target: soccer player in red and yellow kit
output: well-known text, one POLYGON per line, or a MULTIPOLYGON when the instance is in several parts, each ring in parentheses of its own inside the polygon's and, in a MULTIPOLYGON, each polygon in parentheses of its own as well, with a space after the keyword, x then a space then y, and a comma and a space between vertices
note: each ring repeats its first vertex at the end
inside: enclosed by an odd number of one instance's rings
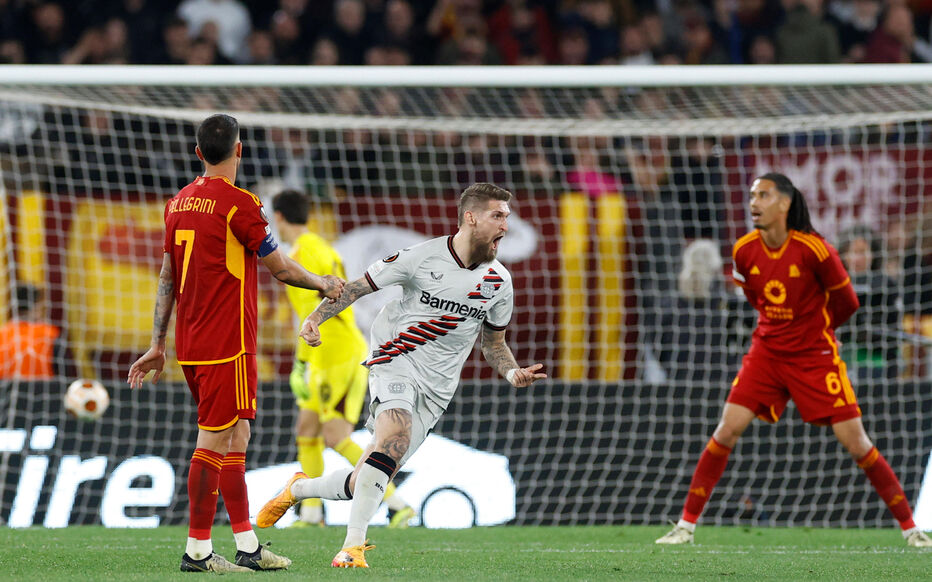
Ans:
POLYGON ((911 509, 896 475, 868 437, 861 420, 861 413, 833 332, 858 309, 858 299, 836 250, 813 229, 804 197, 785 175, 769 172, 756 179, 751 186, 749 209, 755 230, 739 239, 733 247, 733 278, 759 313, 758 324, 724 407, 722 418, 696 465, 680 521, 666 535, 655 541, 660 544, 681 544, 693 542, 695 526, 712 491, 726 468, 728 457, 741 434, 756 417, 773 424, 778 421, 790 398, 794 401, 804 422, 831 426, 836 437, 857 462, 900 525, 909 547, 932 547, 932 542, 914 523, 911 509))
POLYGON ((173 306, 177 301, 176 336, 177 357, 197 406, 198 435, 187 478, 190 507, 189 537, 181 564, 181 571, 248 571, 286 568, 292 562, 260 545, 250 523, 245 478, 245 455, 250 437, 250 422, 256 415, 257 264, 260 260, 278 280, 293 286, 317 290, 332 300, 340 296, 344 284, 340 278, 310 273, 279 250, 258 197, 234 185, 242 151, 237 120, 219 113, 208 118, 198 127, 196 154, 204 163, 206 172, 172 198, 165 207, 164 257, 159 278, 151 346, 130 368, 128 380, 133 389, 141 386, 148 371, 155 371, 153 382, 157 381, 165 365, 165 338, 173 306), (214 552, 210 532, 216 510, 218 492, 224 498, 237 546, 235 565, 214 552))

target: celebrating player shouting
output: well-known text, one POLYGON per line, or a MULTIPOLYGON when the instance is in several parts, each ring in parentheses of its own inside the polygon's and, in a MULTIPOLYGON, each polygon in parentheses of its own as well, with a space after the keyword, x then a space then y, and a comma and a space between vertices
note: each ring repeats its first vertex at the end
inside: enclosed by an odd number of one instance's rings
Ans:
POLYGON ((292 506, 304 498, 353 499, 344 546, 331 562, 334 567, 368 567, 365 557, 367 526, 381 502, 388 482, 424 441, 454 396, 465 361, 481 329, 481 350, 486 360, 515 387, 524 387, 544 377, 539 363, 526 368, 519 367, 505 340, 505 330, 513 311, 513 288, 510 274, 496 258, 500 240, 506 234, 511 193, 492 184, 480 183, 468 187, 461 195, 458 207, 458 232, 454 235, 437 238, 398 252, 370 266, 363 277, 347 285, 341 297, 335 303, 323 303, 304 320, 301 335, 310 346, 320 345, 319 326, 361 297, 387 286, 402 285, 403 297, 385 306, 372 325, 370 344, 374 349, 366 364, 369 368, 370 416, 366 426, 375 435, 357 466, 312 479, 301 473, 294 474, 281 493, 266 504, 256 517, 259 527, 270 527, 292 506))
POLYGON ((755 230, 739 239, 733 247, 734 279, 742 287, 749 302, 759 311, 758 325, 724 407, 721 420, 700 457, 691 481, 680 521, 669 533, 655 541, 659 544, 680 544, 693 542, 695 526, 712 491, 725 470, 729 454, 755 416, 775 424, 791 398, 795 402, 804 422, 831 426, 836 437, 857 462, 900 525, 908 546, 931 547, 932 541, 914 525, 912 513, 896 475, 865 432, 855 394, 847 375, 845 362, 840 358, 834 330, 858 309, 858 299, 836 251, 813 229, 804 197, 783 174, 767 173, 755 180, 751 187, 749 207, 755 230))

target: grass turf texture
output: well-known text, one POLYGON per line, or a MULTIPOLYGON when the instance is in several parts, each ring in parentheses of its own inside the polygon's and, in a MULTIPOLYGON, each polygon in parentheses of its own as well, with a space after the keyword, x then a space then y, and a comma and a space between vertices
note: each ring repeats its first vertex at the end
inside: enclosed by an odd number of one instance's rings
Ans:
MULTIPOLYGON (((367 553, 371 569, 350 571, 331 568, 328 564, 342 543, 344 527, 257 530, 261 541, 273 541, 272 550, 295 560, 289 571, 229 575, 285 580, 439 580, 443 581, 556 580, 832 580, 857 581, 932 579, 932 551, 906 547, 897 530, 777 528, 699 527, 696 545, 661 548, 653 542, 669 527, 649 526, 598 527, 506 527, 445 530, 370 528, 370 539, 378 548, 367 553)), ((185 527, 163 527, 155 529, 109 529, 85 526, 51 530, 36 528, 21 530, 1 528, 0 580, 49 582, 82 581, 188 580, 212 576, 178 571, 186 534, 185 527)), ((214 527, 215 550, 232 560, 236 554, 229 527, 214 527)))

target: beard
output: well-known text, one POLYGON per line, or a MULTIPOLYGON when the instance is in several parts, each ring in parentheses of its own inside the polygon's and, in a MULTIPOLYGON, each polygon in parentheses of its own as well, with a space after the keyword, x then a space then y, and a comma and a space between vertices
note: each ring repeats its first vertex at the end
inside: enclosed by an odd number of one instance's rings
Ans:
POLYGON ((472 264, 479 264, 491 262, 497 257, 497 248, 493 244, 494 241, 485 241, 481 239, 473 232, 471 243, 472 250, 470 259, 472 264))

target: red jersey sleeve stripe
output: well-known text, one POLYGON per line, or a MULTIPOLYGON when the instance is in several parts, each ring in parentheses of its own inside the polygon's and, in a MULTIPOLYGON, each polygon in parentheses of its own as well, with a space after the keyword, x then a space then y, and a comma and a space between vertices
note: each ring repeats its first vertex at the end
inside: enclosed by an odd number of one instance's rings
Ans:
POLYGON ((821 262, 828 258, 829 254, 823 243, 813 236, 799 233, 794 233, 793 238, 803 243, 813 251, 819 261, 821 262))
POLYGON ((846 277, 842 282, 836 285, 827 288, 826 290, 831 292, 845 287, 846 286, 850 283, 850 277, 846 277))
POLYGON ((379 287, 375 284, 368 272, 365 272, 365 277, 370 286, 373 291, 378 291, 379 287))
POLYGON ((756 230, 745 235, 737 240, 733 246, 732 254, 733 258, 734 258, 740 248, 753 241, 760 237, 760 233, 756 230))

